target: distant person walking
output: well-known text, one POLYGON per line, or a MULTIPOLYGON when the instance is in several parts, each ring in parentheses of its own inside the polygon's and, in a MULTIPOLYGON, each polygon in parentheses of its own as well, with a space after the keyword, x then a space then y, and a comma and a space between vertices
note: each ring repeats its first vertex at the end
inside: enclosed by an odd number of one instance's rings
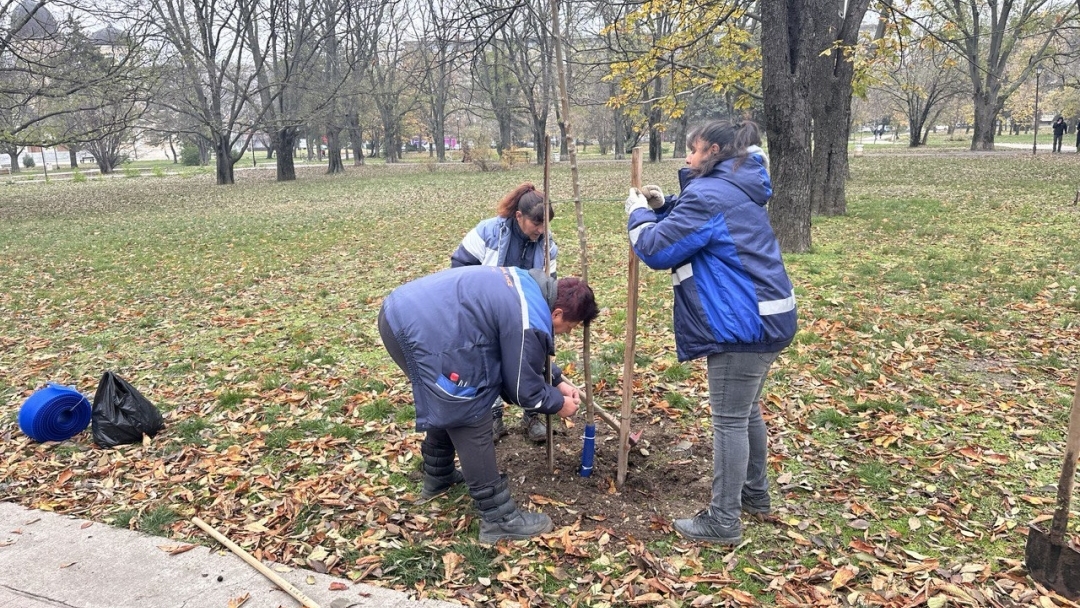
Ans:
POLYGON ((1063 137, 1068 128, 1067 124, 1062 116, 1057 116, 1052 124, 1053 134, 1053 145, 1052 152, 1061 152, 1063 137))
POLYGON ((1076 134, 1076 151, 1080 154, 1080 120, 1078 120, 1075 128, 1076 134))

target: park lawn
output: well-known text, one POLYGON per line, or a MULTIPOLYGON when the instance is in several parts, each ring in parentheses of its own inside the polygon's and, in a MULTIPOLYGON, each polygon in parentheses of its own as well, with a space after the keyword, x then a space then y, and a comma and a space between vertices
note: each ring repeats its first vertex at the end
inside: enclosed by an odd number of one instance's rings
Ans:
MULTIPOLYGON (((814 219, 812 252, 785 256, 799 299, 801 332, 775 366, 766 394, 776 524, 746 523, 746 544, 735 551, 685 542, 671 532, 665 516, 642 538, 620 534, 619 513, 602 512, 602 501, 566 505, 556 495, 514 497, 562 524, 544 541, 480 547, 468 495, 456 489, 448 498, 419 506, 419 435, 413 432, 408 386, 379 345, 375 319, 381 299, 396 285, 442 268, 462 235, 520 180, 542 180, 537 166, 483 174, 459 163, 388 166, 376 162, 335 177, 304 167, 295 183, 275 184, 271 170, 237 172, 238 185, 220 188, 206 175, 0 185, 0 438, 0 499, 205 543, 190 517, 205 518, 260 557, 471 604, 583 605, 865 604, 1038 603, 1041 595, 1021 569, 1027 524, 1051 512, 1076 371, 1080 255, 1075 238, 1078 161, 1071 156, 874 154, 852 159, 847 216, 814 219), (16 414, 23 399, 49 381, 73 385, 90 396, 103 370, 117 370, 165 411, 167 428, 149 444, 99 450, 88 431, 62 443, 36 444, 19 431, 16 414)), ((592 331, 597 396, 617 404, 625 333, 626 243, 623 208, 629 163, 597 160, 580 167, 591 282, 604 309, 592 331)), ((666 273, 642 270, 635 419, 645 427, 670 418, 686 437, 709 446, 704 363, 675 364, 670 329, 670 284, 666 273)), ((569 170, 563 162, 552 171, 561 276, 581 272, 569 170)), ((678 160, 645 166, 645 180, 675 191, 678 160)), ((560 360, 580 380, 580 335, 560 342, 560 360)), ((662 459, 671 446, 654 445, 637 462, 662 459)), ((684 500, 683 517, 703 506, 684 500)), ((568 439, 558 449, 580 449, 568 439)))

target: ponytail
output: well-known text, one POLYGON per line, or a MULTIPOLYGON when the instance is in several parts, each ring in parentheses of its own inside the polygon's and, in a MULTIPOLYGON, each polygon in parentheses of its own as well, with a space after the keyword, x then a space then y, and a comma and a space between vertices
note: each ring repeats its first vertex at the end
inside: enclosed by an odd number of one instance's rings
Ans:
POLYGON ((709 174, 717 164, 736 157, 736 168, 749 156, 748 148, 760 146, 761 142, 760 128, 754 121, 742 121, 714 120, 703 124, 691 130, 687 136, 687 143, 692 146, 699 142, 710 148, 714 143, 718 146, 719 152, 711 158, 702 166, 700 174, 709 174))

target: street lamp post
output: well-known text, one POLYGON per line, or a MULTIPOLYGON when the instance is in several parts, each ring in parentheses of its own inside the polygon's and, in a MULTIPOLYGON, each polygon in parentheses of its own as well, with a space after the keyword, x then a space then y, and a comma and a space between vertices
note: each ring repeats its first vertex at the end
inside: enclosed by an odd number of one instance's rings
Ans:
POLYGON ((1039 94, 1039 82, 1042 70, 1041 66, 1036 66, 1035 72, 1036 74, 1035 108, 1034 125, 1033 154, 1035 156, 1037 147, 1037 138, 1039 122, 1039 112, 1038 108, 1039 94))

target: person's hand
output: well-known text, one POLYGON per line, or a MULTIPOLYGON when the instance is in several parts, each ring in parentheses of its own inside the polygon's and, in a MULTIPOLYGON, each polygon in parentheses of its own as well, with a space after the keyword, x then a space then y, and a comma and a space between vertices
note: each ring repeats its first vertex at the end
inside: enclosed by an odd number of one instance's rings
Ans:
POLYGON ((665 198, 661 188, 657 185, 650 184, 643 187, 641 191, 645 197, 650 208, 654 210, 659 210, 665 203, 665 198))
POLYGON ((563 406, 557 414, 562 418, 568 418, 574 415, 578 409, 578 404, 572 397, 564 397, 564 401, 563 406))
POLYGON ((557 387, 564 397, 572 399, 576 405, 580 405, 581 401, 581 395, 579 389, 572 384, 564 380, 557 387))
POLYGON ((649 208, 648 202, 645 196, 636 188, 630 188, 629 195, 625 202, 625 211, 628 215, 637 209, 645 209, 649 208))

